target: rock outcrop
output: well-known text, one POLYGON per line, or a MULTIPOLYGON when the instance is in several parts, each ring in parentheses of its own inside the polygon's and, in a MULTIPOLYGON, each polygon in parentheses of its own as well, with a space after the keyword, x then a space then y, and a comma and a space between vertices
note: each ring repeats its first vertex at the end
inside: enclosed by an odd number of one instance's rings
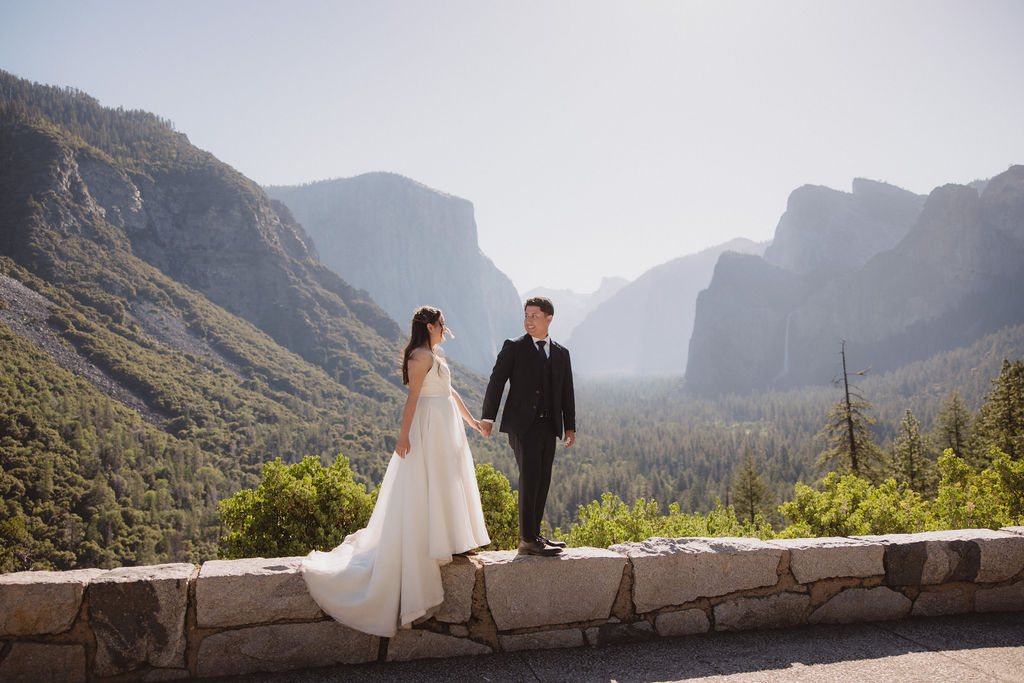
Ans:
POLYGON ((824 187, 807 185, 792 192, 788 200, 787 209, 778 223, 772 244, 765 250, 764 257, 770 263, 798 273, 804 273, 848 271, 860 267, 875 255, 892 248, 905 236, 921 212, 925 198, 887 184, 859 178, 853 181, 851 194, 824 187))
POLYGON ((593 310, 575 329, 568 343, 573 359, 574 372, 582 375, 607 376, 682 375, 687 367, 688 345, 693 329, 697 295, 710 283, 715 265, 721 255, 727 253, 760 255, 767 245, 740 238, 657 266, 622 288, 593 310))
POLYGON ((1024 321, 1024 298, 1007 295, 1024 287, 1024 168, 1016 165, 978 189, 973 186, 946 185, 932 191, 910 227, 901 234, 901 221, 914 215, 915 196, 885 186, 860 184, 888 201, 865 204, 865 200, 815 188, 797 190, 764 259, 722 259, 708 288, 698 299, 686 384, 689 391, 707 395, 827 383, 839 373, 837 356, 841 341, 846 340, 847 357, 857 366, 886 370, 969 344, 985 334, 1024 321), (855 249, 848 244, 859 234, 848 226, 857 225, 865 236, 863 248, 855 249), (865 216, 888 217, 870 222, 865 216))
POLYGON ((352 178, 323 181, 301 186, 265 188, 268 194, 286 205, 312 238, 324 263, 354 285, 367 291, 404 330, 417 306, 424 304, 440 307, 457 336, 444 347, 451 358, 481 373, 489 373, 502 340, 522 333, 522 303, 512 283, 479 248, 472 203, 440 192, 398 175, 387 173, 371 173, 352 178))
POLYGON ((782 349, 787 349, 791 323, 791 313, 802 301, 806 288, 804 277, 768 263, 758 256, 726 253, 718 260, 710 287, 698 294, 693 332, 690 339, 686 381, 688 391, 718 393, 740 392, 752 386, 770 386, 774 379, 787 371, 782 349))

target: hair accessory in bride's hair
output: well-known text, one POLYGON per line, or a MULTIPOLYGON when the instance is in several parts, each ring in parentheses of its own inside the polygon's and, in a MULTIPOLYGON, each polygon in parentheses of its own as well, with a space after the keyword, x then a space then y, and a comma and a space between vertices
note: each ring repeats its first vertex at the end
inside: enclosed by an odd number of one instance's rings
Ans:
POLYGON ((434 322, 438 316, 439 312, 435 309, 432 309, 428 307, 420 307, 415 313, 412 320, 415 322, 426 324, 430 324, 434 322))

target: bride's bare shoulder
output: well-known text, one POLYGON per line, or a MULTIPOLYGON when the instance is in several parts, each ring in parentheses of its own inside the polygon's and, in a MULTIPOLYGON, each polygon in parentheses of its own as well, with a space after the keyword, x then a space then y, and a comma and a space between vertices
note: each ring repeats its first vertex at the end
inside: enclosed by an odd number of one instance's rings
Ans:
POLYGON ((434 356, 431 351, 423 347, 418 347, 411 352, 409 357, 410 363, 422 364, 427 365, 432 365, 434 361, 434 356))

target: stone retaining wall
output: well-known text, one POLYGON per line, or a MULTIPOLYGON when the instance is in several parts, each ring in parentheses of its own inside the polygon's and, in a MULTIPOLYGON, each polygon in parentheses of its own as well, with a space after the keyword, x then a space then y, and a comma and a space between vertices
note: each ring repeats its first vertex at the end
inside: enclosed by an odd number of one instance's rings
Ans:
POLYGON ((457 558, 443 570, 445 600, 436 614, 389 640, 363 634, 326 618, 308 594, 298 568, 301 558, 254 559, 99 570, 0 574, 0 680, 156 680, 243 674, 362 662, 480 654, 527 649, 590 646, 717 631, 776 628, 803 624, 859 622, 988 611, 1024 611, 1024 526, 995 530, 966 530, 905 535, 765 541, 743 538, 652 539, 605 548, 573 548, 554 558, 520 557, 511 551, 481 553, 473 558, 457 558))

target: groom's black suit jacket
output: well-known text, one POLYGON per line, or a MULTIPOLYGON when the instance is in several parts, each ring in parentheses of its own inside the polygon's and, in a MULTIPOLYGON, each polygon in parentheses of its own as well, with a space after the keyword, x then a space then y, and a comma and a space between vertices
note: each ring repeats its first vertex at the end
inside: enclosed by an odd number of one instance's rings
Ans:
MULTIPOLYGON (((503 410, 500 431, 505 433, 524 434, 534 421, 542 398, 537 392, 537 381, 543 360, 530 335, 526 334, 518 338, 506 340, 496 359, 485 394, 481 418, 492 420, 496 418, 506 382, 510 382, 509 394, 503 410)), ((572 371, 569 351, 555 341, 550 341, 552 419, 555 434, 561 437, 565 429, 575 431, 575 410, 572 371)))

